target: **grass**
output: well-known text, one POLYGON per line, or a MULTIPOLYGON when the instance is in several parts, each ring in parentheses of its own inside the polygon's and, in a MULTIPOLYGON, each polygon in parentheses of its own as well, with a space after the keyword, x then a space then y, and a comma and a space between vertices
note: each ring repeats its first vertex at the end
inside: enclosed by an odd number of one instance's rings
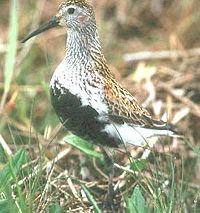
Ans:
POLYGON ((15 59, 17 44, 17 28, 18 30, 17 21, 17 2, 13 0, 11 4, 10 15, 10 29, 8 45, 8 50, 6 56, 5 63, 4 82, 4 92, 2 96, 0 107, 0 115, 4 114, 3 113, 5 103, 8 93, 10 89, 10 86, 12 79, 14 71, 15 59))
MULTIPOLYGON (((187 49, 200 47, 199 4, 198 0, 177 2, 169 1, 158 8, 142 1, 119 1, 118 5, 115 0, 107 2, 96 2, 95 7, 103 49, 108 60, 113 74, 119 80, 143 102, 147 97, 151 97, 147 107, 156 116, 161 117, 167 110, 170 121, 176 121, 176 127, 186 135, 184 139, 175 139, 163 138, 150 148, 146 150, 135 147, 129 147, 127 151, 122 148, 115 152, 116 172, 114 182, 116 189, 116 203, 120 212, 200 212, 200 207, 199 190, 200 192, 199 159, 200 155, 199 148, 199 116, 198 111, 200 102, 199 73, 200 64, 198 54, 187 58, 187 49), (182 50, 183 58, 168 58, 164 60, 151 60, 143 62, 134 62, 130 63, 123 60, 123 54, 147 50, 152 51, 160 51, 165 49, 182 50), (173 93, 181 92, 184 102, 173 93), (143 76, 133 75, 135 70, 140 72, 143 76)), ((69 133, 60 127, 59 122, 50 104, 48 86, 53 71, 63 56, 64 48, 65 31, 58 29, 53 30, 41 35, 38 40, 33 40, 24 46, 17 42, 33 27, 53 16, 56 12, 55 1, 19 1, 0 1, 0 7, 5 9, 1 14, 2 44, 6 44, 6 51, 0 46, 0 54, 3 59, 0 63, 1 76, 0 85, 1 104, 0 119, 0 213, 9 212, 100 212, 107 193, 108 175, 108 170, 98 148, 69 133), (8 14, 10 14, 10 20, 7 24, 8 14)))

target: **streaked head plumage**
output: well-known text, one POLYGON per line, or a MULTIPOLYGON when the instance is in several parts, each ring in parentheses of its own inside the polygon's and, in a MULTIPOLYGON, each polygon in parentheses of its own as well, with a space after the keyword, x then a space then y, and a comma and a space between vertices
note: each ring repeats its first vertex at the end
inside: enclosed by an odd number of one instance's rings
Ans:
POLYGON ((92 8, 88 1, 84 0, 67 0, 62 3, 60 5, 59 10, 61 6, 62 7, 67 7, 71 5, 75 5, 79 7, 84 8, 84 7, 87 8, 91 7, 92 10, 92 8))
POLYGON ((60 21, 59 25, 63 27, 72 28, 73 29, 81 28, 90 21, 94 20, 94 14, 93 7, 85 0, 67 0, 62 3, 61 3, 59 7, 59 11, 57 15, 56 16, 60 21))
POLYGON ((50 21, 45 24, 44 24, 36 30, 31 33, 24 38, 21 42, 24 43, 31 38, 45 31, 54 27, 59 26, 65 27, 74 31, 81 31, 86 28, 89 27, 95 28, 96 26, 95 17, 93 8, 89 3, 88 1, 84 0, 67 0, 60 4, 58 12, 50 21))

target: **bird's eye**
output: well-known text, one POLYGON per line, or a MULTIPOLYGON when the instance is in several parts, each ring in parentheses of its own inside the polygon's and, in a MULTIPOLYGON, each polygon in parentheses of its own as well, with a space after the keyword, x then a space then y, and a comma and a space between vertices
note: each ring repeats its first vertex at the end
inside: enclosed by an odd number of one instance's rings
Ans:
POLYGON ((76 11, 75 10, 74 8, 70 8, 67 10, 68 14, 72 15, 70 14, 72 14, 76 11))

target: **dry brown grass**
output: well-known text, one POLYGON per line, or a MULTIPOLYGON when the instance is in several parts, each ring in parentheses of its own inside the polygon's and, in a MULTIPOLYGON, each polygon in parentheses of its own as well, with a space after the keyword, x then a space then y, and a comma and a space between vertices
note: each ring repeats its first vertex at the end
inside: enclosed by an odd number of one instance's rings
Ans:
MULTIPOLYGON (((148 1, 120 0, 95 0, 94 2, 101 43, 106 57, 114 76, 144 104, 158 118, 166 118, 177 126, 177 128, 198 150, 200 142, 200 24, 200 4, 198 0, 168 0, 154 0, 148 1), (127 54, 134 53, 148 51, 150 56, 142 60, 144 53, 139 55, 137 60, 127 60, 127 54), (156 58, 161 55, 163 50, 168 51, 178 51, 176 55, 170 56, 166 54, 164 58, 156 58)), ((30 167, 39 166, 42 157, 45 163, 49 162, 55 158, 55 154, 66 151, 56 163, 50 164, 43 168, 39 167, 36 181, 37 185, 33 198, 33 209, 37 212, 42 212, 44 208, 50 207, 53 203, 60 204, 64 209, 70 212, 90 212, 92 208, 79 183, 84 183, 100 205, 107 192, 107 170, 102 161, 92 159, 69 145, 61 143, 61 139, 68 134, 66 130, 59 130, 59 122, 50 104, 48 90, 48 83, 54 70, 64 55, 66 31, 62 29, 54 29, 23 45, 19 43, 16 61, 16 67, 10 91, 1 115, 0 133, 13 153, 24 145, 30 153, 30 167), (38 150, 38 145, 42 151, 38 150)), ((192 212, 200 203, 199 195, 200 185, 200 175, 199 158, 191 148, 180 139, 165 140, 161 138, 147 157, 148 165, 144 171, 122 177, 123 169, 117 169, 114 184, 120 183, 121 187, 117 197, 120 208, 119 212, 122 212, 125 194, 131 194, 134 186, 139 182, 150 209, 154 209, 151 200, 155 195, 154 186, 162 186, 166 196, 164 206, 168 209, 168 198, 172 181, 170 174, 174 174, 176 185, 174 191, 175 195, 173 212, 192 212), (171 172, 172 167, 168 166, 173 162, 175 169, 171 172), (164 181, 169 181, 167 185, 163 185, 164 181), (184 161, 184 168, 181 167, 184 161)), ((59 1, 30 1, 20 0, 18 4, 19 40, 25 36, 31 29, 35 29, 38 25, 46 21, 56 13, 59 1)), ((8 21, 9 1, 1 1, 0 26, 1 31, 0 44, 0 54, 3 60, 5 54, 9 26, 8 21)), ((127 153, 116 152, 115 162, 123 166, 128 160, 127 153)), ((136 158, 144 154, 144 149, 131 147, 128 151, 136 158)), ((0 94, 3 95, 3 79, 4 61, 0 60, 0 94)), ((24 196, 28 194, 27 190, 22 183, 24 196)), ((25 172, 25 177, 30 174, 25 172)))

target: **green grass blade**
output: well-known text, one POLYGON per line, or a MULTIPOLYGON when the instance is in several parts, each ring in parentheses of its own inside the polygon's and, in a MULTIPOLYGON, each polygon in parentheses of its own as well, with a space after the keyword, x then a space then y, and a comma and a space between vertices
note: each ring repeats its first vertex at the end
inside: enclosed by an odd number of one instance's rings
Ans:
MULTIPOLYGON (((15 172, 16 168, 15 161, 14 163, 12 158, 11 160, 10 158, 6 151, 4 151, 5 156, 8 162, 8 166, 10 171, 8 175, 9 176, 11 175, 13 179, 15 184, 16 184, 16 187, 17 193, 19 197, 19 201, 22 213, 25 213, 26 211, 25 203, 24 200, 21 189, 18 183, 16 171, 15 172)), ((24 149, 23 149, 21 150, 17 153, 17 157, 16 158, 20 161, 18 162, 22 162, 20 163, 21 165, 23 161, 24 162, 25 157, 22 156, 25 156, 24 149)), ((3 175, 1 175, 2 178, 7 178, 3 175)), ((17 168, 19 166, 18 164, 17 168)))
POLYGON ((74 135, 71 135, 66 137, 65 136, 64 141, 74 146, 87 154, 87 155, 92 156, 98 158, 103 158, 103 155, 93 150, 93 144, 90 143, 74 135))
POLYGON ((9 34, 8 49, 5 62, 5 71, 4 76, 5 74, 4 85, 4 89, 5 93, 9 92, 11 82, 14 70, 15 58, 17 46, 17 31, 18 27, 17 22, 17 0, 13 0, 11 1, 10 18, 10 29, 9 34))
POLYGON ((176 186, 175 177, 175 163, 172 162, 172 159, 171 162, 171 178, 172 176, 171 184, 171 188, 169 194, 169 198, 168 211, 166 212, 170 213, 174 212, 175 195, 176 186))
POLYGON ((4 192, 4 196, 5 194, 6 199, 4 199, 0 200, 0 213, 14 213, 18 212, 16 204, 14 199, 13 198, 12 194, 13 192, 10 184, 8 184, 5 189, 4 192))
POLYGON ((9 213, 10 210, 8 208, 8 201, 6 200, 0 200, 0 213, 9 213))
MULTIPOLYGON (((0 213, 13 213, 17 212, 17 205, 16 207, 15 203, 13 199, 10 203, 10 200, 0 200, 0 213)), ((10 197, 11 199, 11 194, 10 197)))
POLYGON ((145 200, 142 194, 138 185, 134 188, 131 198, 128 198, 127 207, 128 207, 127 212, 130 213, 147 213, 147 208, 145 202, 145 200))
POLYGON ((50 213, 62 213, 62 209, 61 209, 60 205, 56 204, 54 204, 51 208, 50 213))
MULTIPOLYGON (((20 172, 20 169, 22 165, 26 162, 25 155, 25 151, 26 150, 22 149, 18 151, 13 157, 10 161, 13 166, 14 171, 16 175, 20 172)), ((7 164, 0 172, 0 191, 1 193, 4 189, 5 185, 13 179, 10 169, 9 164, 7 164)))
POLYGON ((185 138, 183 139, 186 144, 191 148, 198 157, 200 157, 200 150, 193 145, 188 139, 185 138))
POLYGON ((147 166, 147 161, 144 159, 135 159, 129 164, 131 165, 131 169, 135 171, 140 171, 144 170, 147 166))
POLYGON ((81 186, 85 193, 87 197, 93 206, 96 213, 101 213, 101 211, 98 206, 96 202, 93 197, 87 189, 82 183, 81 186))

